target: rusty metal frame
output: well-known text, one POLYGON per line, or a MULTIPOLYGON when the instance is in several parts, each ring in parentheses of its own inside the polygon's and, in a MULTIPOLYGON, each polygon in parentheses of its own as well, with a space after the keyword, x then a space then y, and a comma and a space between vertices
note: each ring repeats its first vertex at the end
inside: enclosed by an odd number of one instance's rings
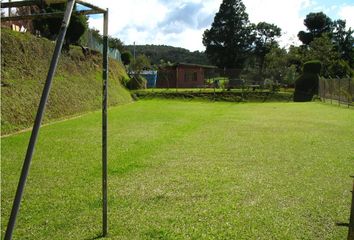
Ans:
MULTIPOLYGON (((107 208, 107 125, 108 75, 108 9, 102 9, 94 5, 87 3, 82 0, 67 0, 67 4, 65 12, 47 13, 42 13, 30 15, 1 17, 1 21, 13 21, 30 19, 63 17, 63 21, 57 39, 55 48, 48 72, 46 81, 43 90, 40 102, 38 108, 26 154, 23 164, 20 177, 13 204, 4 239, 7 240, 11 240, 21 202, 35 147, 42 120, 45 110, 51 86, 59 59, 64 40, 71 16, 73 12, 86 15, 91 14, 103 14, 104 18, 103 29, 103 68, 102 81, 103 85, 102 94, 102 204, 102 236, 106 237, 108 233, 107 208), (92 10, 73 11, 73 7, 76 2, 92 10)), ((30 6, 36 5, 39 6, 43 6, 43 0, 31 0, 29 1, 1 2, 1 9, 6 8, 30 6)))

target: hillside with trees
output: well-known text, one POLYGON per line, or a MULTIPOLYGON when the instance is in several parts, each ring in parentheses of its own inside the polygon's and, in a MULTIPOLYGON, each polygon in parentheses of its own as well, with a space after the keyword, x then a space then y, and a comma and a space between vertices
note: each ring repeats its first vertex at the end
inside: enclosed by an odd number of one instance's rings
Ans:
MULTIPOLYGON (((180 62, 200 64, 206 65, 210 64, 208 59, 204 52, 196 51, 192 52, 186 49, 182 48, 163 45, 135 45, 135 56, 142 55, 146 55, 150 60, 151 64, 155 65, 169 62, 173 63, 180 62)), ((134 52, 134 45, 128 45, 124 47, 133 54, 134 52)))

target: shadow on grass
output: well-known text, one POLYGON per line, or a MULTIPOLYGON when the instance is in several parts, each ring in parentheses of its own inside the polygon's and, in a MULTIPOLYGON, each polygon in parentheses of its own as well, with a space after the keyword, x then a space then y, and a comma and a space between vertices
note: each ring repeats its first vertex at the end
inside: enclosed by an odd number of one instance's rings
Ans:
POLYGON ((102 233, 101 233, 97 234, 97 235, 93 237, 86 238, 83 240, 94 240, 99 239, 103 239, 106 237, 103 237, 102 233))
MULTIPOLYGON (((354 180, 353 183, 353 188, 351 192, 352 192, 352 198, 351 205, 350 216, 349 223, 336 223, 336 226, 344 227, 348 227, 348 235, 347 239, 350 240, 354 240, 354 180)), ((354 178, 354 176, 349 176, 352 178, 354 178)))

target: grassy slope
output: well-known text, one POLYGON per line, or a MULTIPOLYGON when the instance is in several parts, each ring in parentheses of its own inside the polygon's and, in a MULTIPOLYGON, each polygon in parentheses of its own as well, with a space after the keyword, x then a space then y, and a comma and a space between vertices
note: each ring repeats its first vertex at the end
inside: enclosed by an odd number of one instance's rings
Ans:
MULTIPOLYGON (((188 102, 149 100, 109 109, 109 231, 112 239, 340 239, 346 238, 347 229, 335 226, 335 222, 348 222, 352 181, 349 177, 354 168, 354 116, 353 111, 317 103, 285 103, 245 104, 188 102)), ((100 113, 96 112, 79 118, 43 127, 33 161, 15 233, 15 239, 92 239, 99 235, 101 227, 100 191, 101 187, 100 113)), ((4 232, 29 136, 28 132, 2 139, 1 228, 4 232)))
MULTIPOLYGON (((38 106, 39 100, 46 77, 54 47, 54 43, 46 39, 36 37, 29 34, 24 34, 2 29, 1 42, 1 48, 2 52, 1 61, 1 80, 2 84, 1 93, 2 135, 31 126, 38 106)), ((80 48, 72 47, 69 53, 62 54, 53 84, 48 103, 44 121, 66 117, 72 115, 94 110, 99 109, 101 105, 102 79, 102 60, 100 55, 92 55, 85 58, 80 48)), ((121 86, 120 80, 127 78, 127 76, 122 65, 114 61, 110 61, 109 90, 109 104, 114 105, 131 101, 129 92, 121 86)))

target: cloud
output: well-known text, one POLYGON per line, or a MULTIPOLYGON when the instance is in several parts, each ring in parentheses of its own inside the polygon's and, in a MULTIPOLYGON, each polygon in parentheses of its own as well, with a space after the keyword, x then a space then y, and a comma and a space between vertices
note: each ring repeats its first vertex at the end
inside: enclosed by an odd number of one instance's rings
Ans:
POLYGON ((300 43, 297 38, 297 33, 305 28, 303 22, 304 17, 301 13, 305 9, 307 9, 314 4, 309 0, 289 0, 285 1, 281 0, 269 0, 265 1, 261 0, 244 0, 246 7, 246 11, 248 12, 250 21, 256 23, 263 21, 274 24, 282 29, 282 36, 280 39, 280 46, 286 47, 292 44, 296 45, 300 43))
POLYGON ((180 33, 188 29, 193 29, 195 30, 204 28, 210 25, 213 19, 214 13, 209 13, 204 11, 204 7, 203 3, 196 3, 190 2, 192 3, 187 3, 180 6, 176 8, 167 13, 167 17, 163 21, 158 24, 159 28, 165 33, 180 33))
POLYGON ((176 24, 186 26, 184 27, 196 28, 198 24, 198 19, 197 17, 202 6, 202 4, 200 3, 189 3, 187 4, 186 4, 176 8, 168 13, 168 15, 160 24, 159 22, 159 27, 161 27, 168 30, 169 25, 175 26, 176 24))
POLYGON ((339 15, 341 19, 345 19, 346 20, 346 24, 347 28, 352 27, 350 28, 354 29, 354 5, 350 6, 348 5, 340 8, 339 12, 338 16, 339 15))
MULTIPOLYGON (((177 0, 173 1, 165 0, 139 0, 121 1, 99 0, 89 0, 89 2, 104 8, 109 6, 109 34, 119 38, 126 44, 132 44, 134 41, 137 44, 164 44, 187 48, 193 50, 204 50, 202 43, 202 35, 206 27, 210 26, 220 3, 215 4, 216 0, 177 0)), ((102 31, 102 18, 89 18, 89 26, 102 31)))
MULTIPOLYGON (((161 44, 170 45, 187 48, 193 51, 205 49, 202 43, 202 36, 205 29, 210 28, 215 14, 219 9, 222 0, 131 0, 127 1, 119 0, 88 0, 89 2, 104 8, 109 8, 109 34, 119 38, 126 44, 133 44, 134 40, 138 44, 161 44)), ((297 33, 301 30, 305 30, 303 23, 305 16, 310 12, 314 12, 316 7, 323 7, 320 9, 329 10, 328 15, 333 19, 339 18, 346 19, 348 27, 354 28, 354 5, 348 5, 344 6, 337 1, 335 5, 332 1, 306 0, 243 0, 251 22, 256 23, 263 21, 275 24, 281 28, 283 35, 280 40, 281 46, 287 46, 291 44, 299 44, 297 37, 297 33), (333 15, 335 13, 339 15, 333 15)), ((102 30, 102 18, 90 18, 89 21, 91 27, 102 30)))
MULTIPOLYGON (((122 30, 128 26, 132 27, 130 28, 136 27, 147 31, 157 26, 158 22, 162 21, 165 17, 165 15, 168 11, 167 7, 162 4, 157 0, 146 0, 142 1, 138 0, 121 1, 101 0, 89 0, 88 2, 94 4, 103 8, 109 8, 109 34, 114 35, 120 34, 122 30)), ((89 24, 99 30, 102 30, 102 19, 94 19, 90 18, 89 24)))

